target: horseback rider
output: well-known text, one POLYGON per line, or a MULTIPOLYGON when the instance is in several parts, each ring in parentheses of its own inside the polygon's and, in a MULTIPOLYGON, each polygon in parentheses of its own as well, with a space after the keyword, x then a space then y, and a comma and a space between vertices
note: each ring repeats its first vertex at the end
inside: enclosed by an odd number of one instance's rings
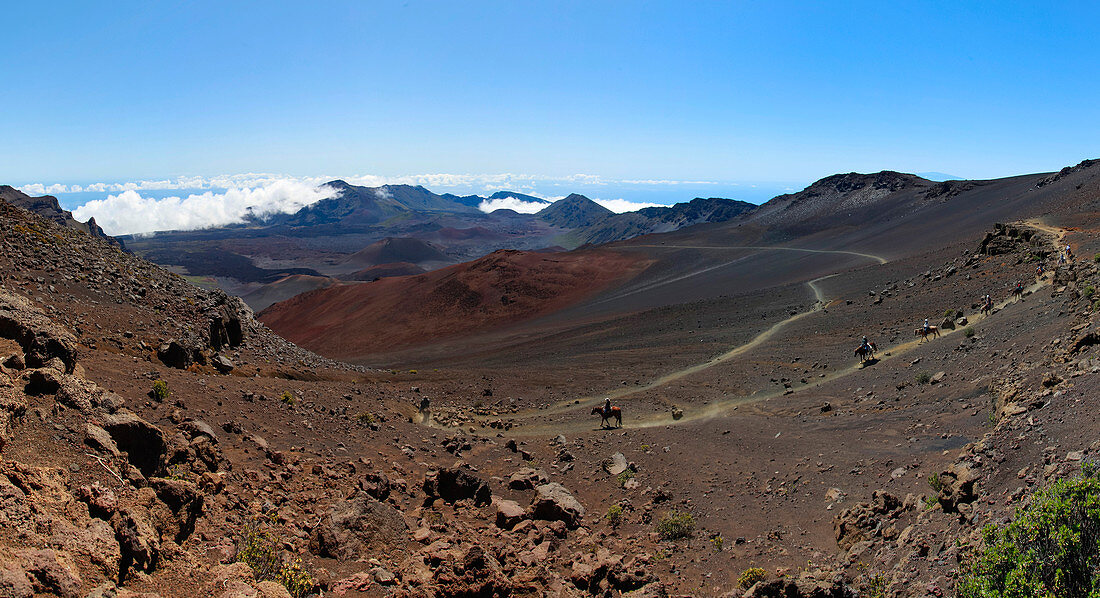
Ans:
POLYGON ((603 407, 603 412, 606 414, 610 414, 612 409, 611 401, 609 397, 608 396, 605 400, 603 407))
POLYGON ((927 334, 931 329, 928 318, 924 319, 922 330, 927 334))
POLYGON ((870 344, 866 336, 864 334, 862 337, 862 343, 860 348, 865 351, 871 350, 870 349, 870 344))

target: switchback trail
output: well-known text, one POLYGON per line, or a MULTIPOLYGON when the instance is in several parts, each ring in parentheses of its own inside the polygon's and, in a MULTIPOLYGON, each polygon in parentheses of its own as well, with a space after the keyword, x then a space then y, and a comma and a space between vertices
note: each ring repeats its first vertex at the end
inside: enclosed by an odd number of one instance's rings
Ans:
MULTIPOLYGON (((814 293, 815 303, 809 310, 795 314, 771 326, 749 341, 709 360, 662 376, 642 386, 616 389, 583 398, 560 402, 543 409, 533 409, 506 416, 513 426, 508 434, 529 436, 592 431, 592 423, 583 412, 601 404, 606 397, 614 401, 661 387, 740 356, 772 338, 786 326, 822 310, 828 303, 818 283, 841 274, 835 273, 810 280, 806 283, 814 293), (566 412, 577 412, 577 419, 568 423, 562 422, 527 424, 522 421, 566 412)), ((676 420, 669 412, 652 413, 641 416, 629 414, 623 429, 676 425, 713 418, 724 414, 737 407, 807 390, 863 369, 864 364, 855 364, 817 379, 795 390, 776 390, 758 391, 747 395, 727 397, 693 409, 676 420)), ((900 343, 880 350, 880 362, 896 358, 916 348, 922 341, 918 339, 900 343)), ((1055 243, 1060 248, 1065 234, 1063 230, 1043 224, 1037 220, 1028 220, 1023 225, 1055 235, 1055 243)), ((741 247, 741 249, 781 249, 822 253, 838 253, 863 256, 882 264, 888 261, 878 256, 844 251, 802 250, 789 248, 741 247)), ((1031 294, 1050 284, 1054 276, 1049 273, 1025 289, 1031 294)), ((969 318, 972 324, 993 315, 1015 300, 1009 298, 995 305, 994 310, 989 316, 977 314, 969 318)), ((729 247, 677 246, 659 245, 653 247, 663 247, 703 249, 734 249, 729 247)), ((953 334, 956 330, 941 331, 941 337, 953 334)))

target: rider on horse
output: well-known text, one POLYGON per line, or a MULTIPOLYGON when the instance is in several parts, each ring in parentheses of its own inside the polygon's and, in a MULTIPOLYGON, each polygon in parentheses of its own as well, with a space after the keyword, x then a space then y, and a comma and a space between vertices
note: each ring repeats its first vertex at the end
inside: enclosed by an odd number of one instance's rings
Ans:
POLYGON ((930 326, 928 318, 925 318, 923 324, 922 328, 925 334, 926 334, 931 331, 931 326, 930 326))
POLYGON ((611 401, 609 397, 607 397, 606 399, 605 397, 605 402, 603 407, 603 411, 604 413, 609 415, 611 412, 612 408, 611 401))
POLYGON ((865 351, 869 351, 870 349, 870 344, 865 334, 862 338, 862 343, 860 347, 860 349, 864 350, 865 351))

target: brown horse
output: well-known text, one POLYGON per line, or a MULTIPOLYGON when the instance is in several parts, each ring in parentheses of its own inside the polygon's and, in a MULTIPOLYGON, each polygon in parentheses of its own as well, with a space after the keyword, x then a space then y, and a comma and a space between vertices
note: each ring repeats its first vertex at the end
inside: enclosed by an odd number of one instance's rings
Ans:
POLYGON ((935 337, 941 336, 937 326, 931 324, 927 329, 920 327, 915 330, 915 335, 921 337, 921 343, 926 339, 929 334, 935 337))
POLYGON ((611 427, 608 419, 613 418, 616 420, 616 427, 622 427, 622 417, 621 408, 617 406, 612 406, 606 413, 603 407, 593 407, 591 414, 596 415, 600 415, 602 419, 601 423, 601 427, 607 428, 611 427))
POLYGON ((874 355, 877 350, 876 343, 870 342, 866 348, 862 344, 855 350, 854 354, 859 357, 861 363, 875 360, 874 355))

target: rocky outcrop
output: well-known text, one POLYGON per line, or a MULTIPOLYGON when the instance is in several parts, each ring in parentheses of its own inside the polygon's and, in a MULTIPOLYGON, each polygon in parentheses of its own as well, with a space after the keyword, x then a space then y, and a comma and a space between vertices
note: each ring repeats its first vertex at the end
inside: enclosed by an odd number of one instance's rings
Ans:
POLYGON ((64 372, 72 373, 77 360, 77 341, 73 335, 51 321, 43 312, 21 297, 8 293, 0 292, 0 337, 14 340, 22 347, 26 366, 34 368, 44 367, 53 359, 60 359, 64 366, 64 372))

